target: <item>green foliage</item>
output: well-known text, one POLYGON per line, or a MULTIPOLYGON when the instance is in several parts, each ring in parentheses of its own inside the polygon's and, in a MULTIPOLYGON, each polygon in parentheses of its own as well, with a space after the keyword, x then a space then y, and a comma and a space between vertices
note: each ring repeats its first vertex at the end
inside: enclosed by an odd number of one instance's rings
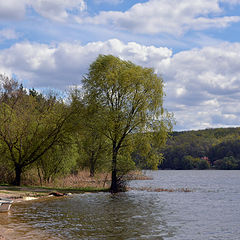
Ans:
POLYGON ((96 171, 110 171, 110 150, 109 152, 110 145, 108 139, 103 135, 101 131, 96 130, 100 124, 100 119, 98 119, 99 110, 97 105, 89 104, 88 106, 82 97, 82 93, 78 90, 74 89, 71 94, 72 102, 72 108, 78 109, 76 117, 76 121, 78 125, 78 130, 75 134, 75 140, 78 147, 79 154, 78 163, 79 168, 86 168, 86 167, 90 169, 90 176, 93 177, 96 171))
POLYGON ((6 154, 7 150, 5 146, 0 142, 0 183, 8 183, 12 181, 13 181, 14 174, 11 163, 10 163, 6 157, 6 154))
POLYGON ((90 172, 90 176, 92 176, 93 177, 96 171, 108 171, 111 169, 110 166, 111 160, 110 162, 109 144, 107 143, 107 139, 102 135, 95 131, 89 131, 91 130, 86 128, 86 129, 81 132, 81 135, 76 136, 76 140, 78 147, 79 154, 78 161, 78 166, 83 169, 85 168, 89 168, 90 172))
POLYGON ((123 152, 125 153, 120 153, 118 157, 117 166, 117 171, 119 175, 119 176, 123 176, 127 174, 129 171, 137 169, 136 168, 134 161, 133 161, 129 152, 123 152))
POLYGON ((78 157, 77 146, 72 144, 70 145, 65 145, 67 144, 59 146, 57 145, 52 148, 42 157, 36 162, 36 165, 38 170, 38 174, 41 182, 49 183, 54 180, 57 176, 61 175, 61 176, 68 173, 73 169, 76 164, 77 159, 78 157))
POLYGON ((53 147, 69 141, 69 132, 73 129, 66 123, 70 120, 71 112, 68 106, 64 104, 62 100, 58 99, 54 96, 43 97, 42 95, 30 94, 30 95, 15 81, 4 76, 0 76, 3 83, 0 89, 0 140, 1 144, 5 150, 4 156, 7 161, 9 161, 15 172, 15 184, 20 186, 21 176, 22 172, 42 157, 53 147))
POLYGON ((170 116, 163 107, 163 80, 155 74, 153 69, 149 68, 143 68, 128 61, 124 61, 111 55, 101 55, 90 65, 89 72, 83 82, 84 96, 84 100, 88 106, 93 106, 93 108, 98 108, 98 113, 95 117, 97 124, 95 130, 100 132, 111 142, 112 156, 112 191, 117 191, 117 162, 120 149, 130 144, 134 139, 133 134, 137 133, 154 132, 155 141, 159 140, 159 143, 164 143, 172 126, 170 116))
POLYGON ((196 131, 174 132, 164 148, 159 148, 158 152, 162 152, 164 156, 164 160, 159 166, 160 168, 165 169, 193 169, 191 168, 204 169, 208 168, 213 165, 214 165, 214 161, 221 159, 225 157, 232 156, 236 158, 240 158, 240 128, 229 128, 225 129, 209 129, 196 131), (194 159, 201 159, 199 160, 194 160, 192 165, 189 155, 194 159))
POLYGON ((224 141, 220 143, 215 145, 210 148, 208 153, 209 157, 210 158, 212 163, 216 160, 223 159, 224 157, 228 157, 232 156, 235 158, 240 158, 240 141, 239 136, 234 139, 235 140, 230 140, 224 141))
POLYGON ((224 157, 223 159, 216 160, 214 163, 214 165, 216 169, 227 170, 240 170, 240 159, 237 159, 232 156, 228 157, 224 157))
POLYGON ((203 159, 200 159, 197 163, 196 168, 200 170, 209 169, 210 168, 210 164, 207 160, 203 159))

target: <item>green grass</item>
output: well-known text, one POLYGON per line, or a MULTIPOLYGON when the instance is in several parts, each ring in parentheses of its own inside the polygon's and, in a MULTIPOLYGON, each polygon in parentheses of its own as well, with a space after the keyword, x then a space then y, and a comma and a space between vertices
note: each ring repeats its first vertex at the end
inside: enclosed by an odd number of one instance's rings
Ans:
POLYGON ((12 191, 27 192, 45 192, 47 193, 53 191, 57 191, 63 193, 70 193, 68 192, 75 193, 94 192, 108 192, 109 190, 108 188, 104 188, 88 187, 72 188, 74 187, 61 188, 55 187, 57 188, 51 187, 33 186, 16 186, 4 185, 0 185, 0 190, 12 191))

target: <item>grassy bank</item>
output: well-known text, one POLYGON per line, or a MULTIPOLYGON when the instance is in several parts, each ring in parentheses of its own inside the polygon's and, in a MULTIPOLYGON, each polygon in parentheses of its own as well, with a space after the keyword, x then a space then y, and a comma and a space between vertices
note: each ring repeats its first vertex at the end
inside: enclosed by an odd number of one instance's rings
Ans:
POLYGON ((106 188, 96 188, 92 187, 72 188, 58 188, 46 187, 34 186, 36 187, 30 186, 20 186, 22 187, 9 186, 3 185, 5 186, 0 186, 0 198, 7 198, 11 199, 15 202, 25 201, 29 200, 33 200, 38 198, 42 198, 50 196, 51 193, 61 193, 66 194, 71 193, 75 193, 96 192, 106 192, 110 189, 106 188))
MULTIPOLYGON (((12 199, 16 202, 18 201, 31 200, 35 198, 40 198, 49 196, 49 194, 53 192, 57 192, 65 194, 70 193, 100 192, 105 192, 109 191, 111 180, 111 173, 97 173, 94 177, 90 177, 88 171, 81 171, 76 174, 72 174, 64 177, 60 177, 49 183, 45 183, 41 186, 39 182, 35 180, 33 183, 29 178, 25 178, 24 185, 19 187, 17 186, 4 185, 0 185, 0 198, 8 198, 12 199)), ((143 175, 141 171, 135 171, 130 173, 126 176, 128 180, 145 180, 150 178, 143 175)))
POLYGON ((110 182, 109 174, 98 173, 95 177, 90 177, 89 172, 85 171, 81 171, 76 174, 69 175, 64 177, 60 177, 48 183, 45 183, 41 185, 37 178, 34 178, 34 175, 29 176, 25 176, 22 186, 0 185, 0 198, 8 198, 12 199, 16 202, 19 201, 30 200, 36 198, 48 197, 50 193, 55 192, 64 193, 62 194, 71 193, 98 192, 108 191, 110 182))

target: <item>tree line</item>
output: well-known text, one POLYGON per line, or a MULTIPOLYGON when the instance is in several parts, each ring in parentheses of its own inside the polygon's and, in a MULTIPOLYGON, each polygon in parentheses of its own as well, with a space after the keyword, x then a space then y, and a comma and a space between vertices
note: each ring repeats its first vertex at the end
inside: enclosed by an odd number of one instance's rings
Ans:
POLYGON ((53 93, 44 94, 33 89, 26 89, 16 80, 4 75, 0 75, 0 177, 6 181, 8 173, 12 174, 12 184, 21 185, 22 174, 30 169, 36 169, 41 182, 49 182, 57 176, 71 172, 84 167, 89 168, 90 175, 94 176, 96 170, 112 172, 111 191, 116 192, 123 190, 123 176, 137 165, 132 156, 135 151, 144 159, 145 164, 156 168, 162 158, 155 149, 165 144, 169 133, 172 128, 172 117, 163 106, 163 79, 155 74, 153 69, 140 67, 129 61, 125 61, 111 55, 101 55, 90 65, 88 73, 83 77, 81 88, 75 88, 70 91, 67 98, 53 93))
POLYGON ((158 149, 158 151, 163 153, 164 157, 163 161, 159 165, 159 169, 205 169, 209 168, 222 169, 240 169, 240 128, 220 128, 216 129, 210 129, 194 131, 174 132, 171 135, 171 136, 167 142, 166 146, 158 149))

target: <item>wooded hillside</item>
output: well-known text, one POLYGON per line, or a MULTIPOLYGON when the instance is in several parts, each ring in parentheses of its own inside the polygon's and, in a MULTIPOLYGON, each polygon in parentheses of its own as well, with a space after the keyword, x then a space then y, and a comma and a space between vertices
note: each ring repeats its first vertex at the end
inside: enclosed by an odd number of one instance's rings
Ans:
POLYGON ((159 165, 159 169, 191 169, 195 168, 202 169, 213 167, 219 169, 240 169, 240 128, 219 128, 215 129, 210 129, 194 131, 174 132, 172 133, 170 138, 164 148, 159 148, 158 151, 163 153, 164 159, 159 165))

